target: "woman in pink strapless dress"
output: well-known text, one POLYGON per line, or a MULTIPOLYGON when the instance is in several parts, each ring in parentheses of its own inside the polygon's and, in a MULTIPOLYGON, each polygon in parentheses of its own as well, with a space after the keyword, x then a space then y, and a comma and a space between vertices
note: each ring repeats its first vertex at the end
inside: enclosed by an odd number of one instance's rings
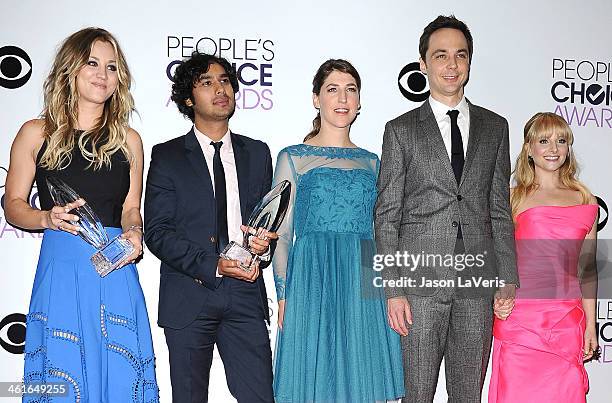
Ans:
POLYGON ((590 359, 597 347, 595 323, 596 272, 593 259, 586 259, 594 253, 598 207, 594 198, 575 177, 576 164, 571 147, 573 136, 571 130, 563 118, 551 113, 538 113, 526 123, 523 149, 517 159, 514 175, 516 186, 510 196, 515 223, 515 237, 520 287, 517 291, 514 306, 495 306, 493 367, 489 392, 489 403, 563 402, 568 403, 585 402, 589 381, 582 361, 590 359))

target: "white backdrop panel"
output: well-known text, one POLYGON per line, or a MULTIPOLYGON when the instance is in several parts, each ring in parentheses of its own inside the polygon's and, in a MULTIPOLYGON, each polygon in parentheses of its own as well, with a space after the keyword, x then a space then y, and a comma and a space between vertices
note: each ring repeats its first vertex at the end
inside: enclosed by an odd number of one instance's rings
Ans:
MULTIPOLYGON (((169 101, 170 82, 165 71, 171 62, 189 54, 199 41, 202 50, 215 51, 242 66, 244 81, 258 81, 251 85, 242 85, 237 112, 230 122, 233 131, 267 141, 274 155, 285 146, 301 142, 315 113, 311 101, 311 80, 317 67, 328 57, 351 59, 362 76, 362 112, 351 130, 354 143, 380 154, 384 122, 418 105, 400 94, 397 75, 404 66, 418 60, 418 39, 424 26, 437 15, 454 13, 469 25, 475 39, 471 78, 465 93, 471 101, 505 115, 510 123, 512 160, 520 149, 523 123, 536 111, 574 112, 575 151, 583 167, 581 177, 603 203, 612 201, 610 182, 612 140, 610 94, 612 51, 608 45, 611 2, 604 0, 594 0, 587 3, 568 0, 493 2, 483 0, 458 2, 442 0, 432 4, 398 0, 338 2, 318 1, 296 3, 283 1, 254 2, 243 0, 216 3, 187 0, 180 2, 122 1, 110 0, 101 4, 77 1, 47 2, 24 0, 3 5, 0 15, 0 48, 11 45, 24 50, 31 60, 31 76, 20 88, 8 89, 0 59, 0 168, 8 168, 11 141, 23 122, 38 115, 42 106, 42 83, 48 71, 57 45, 70 33, 87 26, 101 26, 112 32, 120 41, 134 77, 133 92, 139 114, 133 117, 133 126, 143 137, 147 161, 152 145, 183 134, 191 127, 169 101), (594 86, 572 101, 555 101, 550 88, 560 80, 555 95, 560 100, 571 93, 566 87, 594 86), (601 73, 589 77, 591 65, 601 73)), ((22 377, 23 356, 6 351, 19 348, 22 328, 10 314, 26 314, 40 242, 39 236, 17 230, 8 225, 0 214, 0 253, 2 257, 0 315, 4 320, 0 336, 7 346, 0 351, 0 381, 17 381, 22 377)), ((156 326, 159 262, 148 253, 138 267, 149 311, 157 359, 157 375, 163 402, 170 402, 168 356, 162 330, 156 326)), ((612 367, 612 306, 609 293, 600 302, 598 317, 604 351, 601 361, 587 364, 591 382, 590 402, 609 402, 612 367)), ((217 355, 211 376, 210 402, 233 401, 226 388, 222 364, 217 355)), ((265 274, 274 316, 277 310, 270 271, 265 274)), ((446 401, 443 368, 435 401, 446 401)), ((601 229, 599 238, 610 238, 610 226, 601 229)), ((0 185, 4 185, 5 171, 0 170, 0 185)), ((273 345, 276 327, 270 329, 273 345)), ((608 213, 602 207, 602 221, 608 213)))

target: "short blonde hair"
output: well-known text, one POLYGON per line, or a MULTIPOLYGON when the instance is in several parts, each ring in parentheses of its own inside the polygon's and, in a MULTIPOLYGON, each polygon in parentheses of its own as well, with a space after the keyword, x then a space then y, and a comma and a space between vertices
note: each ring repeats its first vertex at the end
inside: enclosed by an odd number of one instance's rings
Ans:
POLYGON ((559 115, 549 112, 539 112, 529 119, 525 125, 523 146, 517 158, 513 174, 515 185, 511 197, 511 202, 513 217, 518 213, 517 209, 528 195, 537 189, 537 183, 535 183, 535 172, 534 163, 529 154, 530 145, 543 138, 548 138, 554 134, 565 139, 569 145, 569 153, 564 163, 559 170, 560 179, 565 187, 581 192, 582 204, 589 204, 591 196, 589 190, 576 177, 578 165, 571 146, 575 140, 571 129, 565 120, 559 115))

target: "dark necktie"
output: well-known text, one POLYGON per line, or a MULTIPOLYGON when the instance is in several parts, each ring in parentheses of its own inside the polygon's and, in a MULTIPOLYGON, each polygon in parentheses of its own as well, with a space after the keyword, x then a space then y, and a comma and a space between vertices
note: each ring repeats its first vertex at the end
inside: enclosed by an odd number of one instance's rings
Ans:
POLYGON ((457 110, 449 110, 446 114, 450 117, 451 123, 451 164, 456 180, 458 185, 460 182, 464 164, 464 153, 461 133, 457 122, 459 111, 457 110))
POLYGON ((223 142, 211 142, 210 144, 216 149, 213 158, 213 167, 216 205, 217 221, 217 251, 221 253, 229 242, 227 216, 227 205, 226 186, 225 175, 223 165, 221 160, 220 151, 223 142))

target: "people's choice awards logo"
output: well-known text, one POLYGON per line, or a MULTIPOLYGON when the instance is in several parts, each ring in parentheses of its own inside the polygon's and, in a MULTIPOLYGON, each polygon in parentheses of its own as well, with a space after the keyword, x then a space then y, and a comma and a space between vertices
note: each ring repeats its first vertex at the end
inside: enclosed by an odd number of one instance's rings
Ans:
POLYGON ((0 345, 8 352, 14 354, 24 354, 26 327, 26 315, 19 313, 11 313, 0 321, 0 345))
MULTIPOLYGON (((168 35, 166 39, 166 56, 171 59, 165 69, 168 79, 172 80, 176 67, 194 51, 210 54, 226 58, 235 68, 240 85, 239 91, 235 94, 236 100, 236 108, 246 110, 270 110, 274 107, 273 96, 273 62, 275 58, 275 43, 270 39, 253 37, 249 38, 228 38, 213 36, 199 36, 168 35)), ((167 107, 171 102, 169 98, 166 103, 167 107)))
POLYGON ((565 58, 552 58, 552 77, 553 81, 550 91, 551 98, 557 103, 554 112, 562 117, 572 126, 612 128, 612 63, 606 61, 590 60, 580 60, 565 58))
POLYGON ((429 90, 426 76, 421 72, 419 62, 412 62, 402 68, 398 76, 398 86, 400 91, 404 97, 413 102, 424 102, 429 96, 429 90))
POLYGON ((32 73, 32 63, 28 54, 20 48, 15 46, 4 46, 0 48, 0 86, 9 89, 16 89, 26 84, 30 78, 32 73))

